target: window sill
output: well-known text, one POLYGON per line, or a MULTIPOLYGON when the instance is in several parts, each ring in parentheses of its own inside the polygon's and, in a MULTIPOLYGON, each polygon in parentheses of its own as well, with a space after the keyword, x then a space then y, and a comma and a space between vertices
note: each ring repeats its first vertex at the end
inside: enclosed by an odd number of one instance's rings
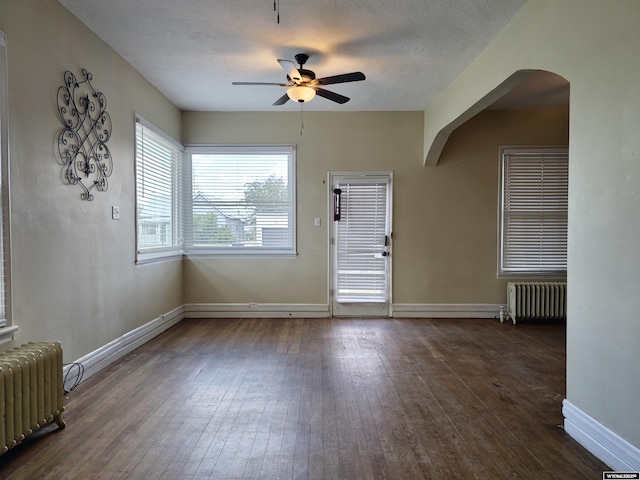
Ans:
POLYGON ((163 261, 174 260, 183 258, 183 252, 180 250, 163 250, 165 251, 148 252, 144 253, 138 252, 136 261, 136 265, 141 265, 163 261))
POLYGON ((215 258, 219 259, 228 258, 250 258, 254 259, 259 258, 295 258, 299 255, 295 252, 290 252, 268 251, 264 252, 254 251, 241 251, 235 252, 229 251, 225 252, 215 251, 208 251, 204 250, 202 251, 196 251, 185 253, 185 258, 189 259, 210 258, 215 258))
POLYGON ((555 281, 561 280, 566 281, 567 276, 566 272, 550 273, 526 272, 510 272, 506 273, 497 273, 497 279, 502 280, 534 280, 541 281, 547 279, 555 281))
POLYGON ((8 326, 0 328, 0 344, 15 340, 14 339, 14 335, 17 330, 18 330, 18 326, 8 326))

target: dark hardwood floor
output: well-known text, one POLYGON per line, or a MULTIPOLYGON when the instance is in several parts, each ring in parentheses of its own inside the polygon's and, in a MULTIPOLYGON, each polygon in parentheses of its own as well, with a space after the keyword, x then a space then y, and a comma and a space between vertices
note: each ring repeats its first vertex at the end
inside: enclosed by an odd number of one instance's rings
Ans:
POLYGON ((152 479, 576 479, 599 479, 608 468, 571 439, 562 429, 561 403, 565 395, 565 325, 548 323, 509 325, 492 320, 350 319, 207 319, 184 321, 81 384, 66 396, 65 429, 48 426, 19 446, 0 457, 0 479, 152 479))

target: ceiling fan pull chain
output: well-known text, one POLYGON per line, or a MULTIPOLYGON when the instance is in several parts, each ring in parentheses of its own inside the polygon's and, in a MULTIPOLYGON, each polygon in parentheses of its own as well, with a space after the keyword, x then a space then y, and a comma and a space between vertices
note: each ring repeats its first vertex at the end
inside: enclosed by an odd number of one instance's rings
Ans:
POLYGON ((300 103, 301 111, 300 109, 301 115, 301 125, 300 136, 303 136, 304 124, 304 118, 303 113, 304 115, 304 103, 300 103))
POLYGON ((280 21, 279 6, 279 0, 274 0, 274 12, 278 13, 277 14, 277 22, 279 25, 280 21))

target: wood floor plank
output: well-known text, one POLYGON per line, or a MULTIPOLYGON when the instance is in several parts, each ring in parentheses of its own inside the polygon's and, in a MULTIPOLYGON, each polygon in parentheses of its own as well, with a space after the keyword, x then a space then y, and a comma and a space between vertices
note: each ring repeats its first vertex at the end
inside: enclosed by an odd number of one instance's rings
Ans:
POLYGON ((166 480, 211 479, 457 479, 518 478, 531 480, 601 478, 601 472, 609 469, 563 432, 561 408, 565 392, 565 330, 562 324, 531 323, 514 326, 487 320, 395 319, 201 319, 185 320, 81 384, 65 398, 67 428, 59 431, 50 425, 0 458, 0 478, 11 480, 57 479, 157 479, 166 480))

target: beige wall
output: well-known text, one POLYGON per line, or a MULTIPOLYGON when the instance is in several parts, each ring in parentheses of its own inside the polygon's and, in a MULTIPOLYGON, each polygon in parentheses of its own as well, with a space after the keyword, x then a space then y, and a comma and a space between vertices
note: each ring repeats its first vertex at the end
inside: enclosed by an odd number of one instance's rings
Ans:
POLYGON ((329 171, 394 171, 393 248, 393 303, 426 304, 496 304, 505 302, 506 293, 505 282, 496 280, 498 172, 498 150, 500 145, 555 145, 568 143, 568 119, 566 110, 545 111, 487 111, 463 125, 450 137, 438 168, 424 168, 421 163, 423 115, 417 112, 304 113, 304 133, 300 137, 300 115, 293 113, 214 113, 189 112, 183 114, 183 137, 186 143, 297 143, 298 258, 288 259, 193 259, 185 262, 185 303, 264 303, 327 304, 328 268, 327 218, 329 193, 325 181, 329 171), (322 218, 322 228, 313 227, 314 216, 322 218))
POLYGON ((12 225, 13 323, 19 326, 15 343, 39 340, 62 340, 66 361, 75 360, 183 303, 181 293, 182 267, 179 261, 136 267, 134 263, 135 244, 134 223, 135 218, 133 165, 134 143, 134 110, 176 136, 180 134, 180 113, 135 71, 55 0, 1 0, 0 5, 0 29, 7 33, 8 55, 12 225), (95 87, 106 95, 108 111, 113 121, 112 137, 107 144, 113 156, 114 167, 107 192, 95 194, 95 201, 80 201, 80 187, 64 185, 54 151, 54 138, 61 127, 56 108, 56 93, 66 69, 79 76, 83 67, 93 74, 95 87), (120 206, 121 220, 111 220, 111 205, 120 206))
POLYGON ((506 280, 497 280, 499 165, 499 146, 568 145, 568 110, 562 109, 529 111, 521 110, 503 111, 485 110, 453 131, 446 144, 437 167, 426 167, 421 175, 412 175, 409 180, 419 211, 417 224, 412 226, 415 230, 408 235, 410 243, 406 260, 406 270, 411 275, 398 279, 400 288, 412 293, 406 302, 415 302, 465 304, 506 304, 506 280), (417 262, 413 252, 421 252, 417 262))
POLYGON ((640 380, 640 364, 638 352, 640 341, 640 175, 640 96, 638 92, 640 61, 636 51, 640 41, 640 3, 636 0, 530 0, 512 22, 476 60, 425 112, 425 153, 440 131, 518 70, 541 69, 558 73, 571 82, 568 278, 567 400, 585 413, 635 446, 640 448, 640 380))
MULTIPOLYGON (((222 303, 240 302, 314 304, 328 304, 327 271, 328 187, 326 183, 328 170, 394 170, 401 180, 411 172, 420 171, 422 124, 422 114, 418 112, 393 113, 389 112, 335 114, 316 112, 304 112, 304 133, 301 137, 301 113, 210 113, 188 112, 183 114, 183 140, 187 143, 276 143, 297 144, 297 235, 298 257, 290 259, 234 259, 190 260, 185 263, 185 302, 222 303), (320 228, 312 226, 316 216, 323 220, 320 228)), ((396 192, 396 201, 404 205, 403 195, 396 192)))

